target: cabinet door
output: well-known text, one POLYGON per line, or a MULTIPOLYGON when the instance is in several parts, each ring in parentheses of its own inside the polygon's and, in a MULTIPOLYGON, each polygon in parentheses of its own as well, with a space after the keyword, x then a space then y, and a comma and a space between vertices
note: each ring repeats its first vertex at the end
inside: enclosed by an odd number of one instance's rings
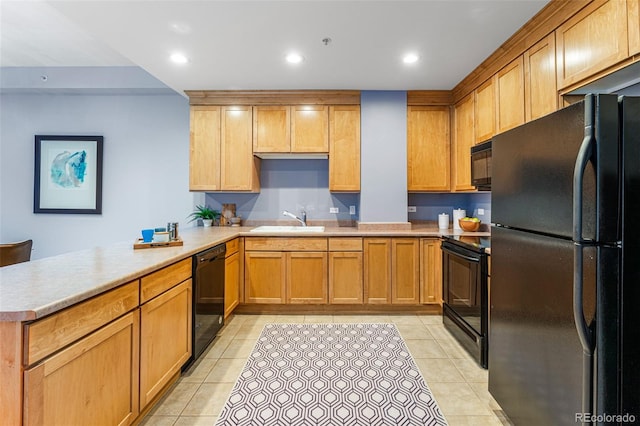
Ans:
POLYGON ((462 191, 473 190, 476 188, 471 185, 471 170, 470 149, 475 140, 474 123, 474 98, 472 93, 454 106, 454 143, 452 155, 453 187, 453 191, 462 191))
POLYGON ((475 143, 483 142, 490 139, 495 134, 496 124, 496 87, 495 80, 493 77, 480 86, 475 91, 475 143))
POLYGON ((442 304, 442 260, 441 243, 439 239, 421 239, 420 254, 420 272, 421 292, 420 301, 424 304, 442 304))
POLYGON ((184 363, 190 358, 192 351, 192 280, 188 279, 164 293, 141 306, 140 345, 140 407, 144 408, 180 370, 184 363))
POLYGON ((555 32, 557 47, 557 74, 558 88, 563 89, 613 65, 629 57, 627 11, 628 1, 614 0, 599 0, 591 3, 559 27, 555 32))
POLYGON ((640 0, 631 0, 627 2, 628 29, 629 47, 629 56, 640 54, 640 0))
POLYGON ((347 105, 345 106, 330 106, 329 111, 329 191, 360 191, 360 105, 347 105))
POLYGON ((254 158, 252 150, 252 109, 249 105, 239 107, 222 107, 221 120, 221 163, 220 172, 221 176, 220 189, 226 191, 259 191, 259 179, 258 160, 254 158))
POLYGON ((393 238, 391 242, 392 300, 392 304, 418 304, 420 300, 419 283, 419 240, 415 238, 393 238))
POLYGON ((524 61, 525 79, 525 117, 527 122, 558 110, 558 96, 556 82, 555 38, 555 35, 551 34, 525 52, 523 57, 524 61))
POLYGON ((253 252, 247 251, 245 254, 245 303, 276 303, 280 304, 285 302, 286 266, 285 253, 279 252, 253 252))
POLYGON ((315 105, 309 106, 291 106, 291 152, 298 153, 327 153, 329 150, 328 135, 328 107, 315 105))
POLYGON ((225 258, 225 292, 224 297, 225 315, 224 313, 225 319, 230 315, 239 303, 239 284, 240 262, 240 254, 237 252, 225 258))
POLYGON ((253 106, 253 152, 260 153, 267 153, 271 152, 284 153, 290 152, 290 106, 253 106))
POLYGON ((24 425, 40 425, 44 424, 61 425, 124 425, 132 423, 139 413, 138 396, 139 330, 139 311, 136 309, 45 360, 36 366, 24 372, 24 425))
POLYGON ((220 190, 220 108, 208 106, 192 106, 190 110, 190 183, 189 188, 193 191, 215 191, 220 190))
POLYGON ((363 258, 361 250, 360 252, 329 252, 329 304, 363 304, 363 258))
POLYGON ((497 77, 497 133, 500 133, 525 123, 524 100, 524 70, 523 57, 521 56, 515 60, 498 72, 497 77))
POLYGON ((326 304, 328 299, 327 270, 327 252, 290 252, 286 254, 287 267, 286 278, 286 303, 303 304, 326 304))
POLYGON ((386 304, 391 303, 391 240, 387 238, 364 238, 364 302, 370 304, 386 304))
POLYGON ((450 114, 449 107, 431 106, 408 106, 407 151, 408 160, 407 164, 408 186, 408 191, 448 191, 450 187, 450 114))

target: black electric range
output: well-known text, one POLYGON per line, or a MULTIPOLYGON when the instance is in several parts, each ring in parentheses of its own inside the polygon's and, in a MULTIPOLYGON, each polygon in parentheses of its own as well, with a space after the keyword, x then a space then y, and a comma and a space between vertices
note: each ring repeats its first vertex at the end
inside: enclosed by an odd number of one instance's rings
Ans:
POLYGON ((482 236, 454 235, 449 236, 444 236, 443 239, 451 243, 479 253, 485 253, 486 249, 491 247, 491 240, 490 236, 482 236))
POLYGON ((486 249, 490 247, 490 237, 482 237, 461 235, 445 236, 441 246, 443 254, 443 324, 456 339, 474 358, 484 368, 488 368, 488 266, 486 249))

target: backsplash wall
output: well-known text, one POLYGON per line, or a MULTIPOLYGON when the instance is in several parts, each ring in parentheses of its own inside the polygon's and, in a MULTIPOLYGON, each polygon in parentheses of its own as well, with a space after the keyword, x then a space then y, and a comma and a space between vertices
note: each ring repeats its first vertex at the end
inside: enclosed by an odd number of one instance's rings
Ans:
POLYGON ((342 221, 357 220, 359 213, 359 194, 351 193, 332 194, 328 188, 328 159, 269 159, 262 160, 260 178, 261 188, 260 193, 207 193, 206 201, 209 206, 220 211, 223 203, 236 203, 236 214, 241 216, 243 220, 258 221, 268 221, 288 219, 282 215, 282 210, 287 210, 299 216, 303 208, 307 213, 307 218, 311 223, 315 220, 337 220, 342 221), (349 206, 356 206, 356 215, 349 215, 349 206), (329 213, 330 206, 339 208, 339 214, 329 213))
POLYGON ((488 191, 478 193, 410 193, 408 199, 408 206, 416 206, 416 213, 408 213, 409 221, 432 221, 437 222, 439 213, 447 213, 452 221, 452 210, 460 208, 466 210, 468 216, 476 216, 485 224, 490 224, 491 220, 491 195, 488 191), (484 209, 484 214, 479 213, 478 209, 484 209))

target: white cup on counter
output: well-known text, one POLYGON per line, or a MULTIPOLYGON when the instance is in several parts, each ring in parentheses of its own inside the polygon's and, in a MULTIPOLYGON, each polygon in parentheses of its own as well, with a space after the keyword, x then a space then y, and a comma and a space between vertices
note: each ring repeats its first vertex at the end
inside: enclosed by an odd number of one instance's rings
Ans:
POLYGON ((442 213, 438 215, 438 228, 441 229, 445 230, 449 228, 449 215, 445 213, 442 213))

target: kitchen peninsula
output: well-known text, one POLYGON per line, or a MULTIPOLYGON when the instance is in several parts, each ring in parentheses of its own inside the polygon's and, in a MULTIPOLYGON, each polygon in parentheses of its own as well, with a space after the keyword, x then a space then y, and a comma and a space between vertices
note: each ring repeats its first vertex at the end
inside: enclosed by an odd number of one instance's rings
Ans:
MULTIPOLYGON (((189 355, 191 286, 191 256, 207 248, 240 238, 243 242, 257 240, 325 240, 325 255, 334 253, 331 246, 350 252, 342 242, 360 239, 381 243, 395 240, 403 242, 420 241, 439 242, 440 237, 453 231, 440 232, 435 225, 416 225, 409 231, 363 231, 356 228, 326 228, 325 232, 312 235, 299 233, 275 234, 252 233, 248 227, 191 228, 182 232, 183 246, 133 251, 132 243, 124 242, 0 268, 0 303, 1 379, 3 383, 0 400, 6 424, 30 424, 61 416, 81 422, 86 412, 112 419, 114 423, 130 423, 147 411, 179 375, 181 366, 189 355), (168 322, 152 315, 160 307, 169 308, 177 317, 168 322), (81 410, 73 410, 73 398, 64 389, 75 389, 81 410), (183 327, 178 337, 175 330, 165 333, 160 327, 183 327), (58 392, 47 390, 56 380, 58 392), (165 360, 167 352, 174 357, 165 360)), ((407 303, 395 305, 386 307, 402 312, 407 303)), ((365 255, 362 263, 365 277, 368 269, 365 255)), ((463 233, 463 235, 487 235, 487 233, 463 233)), ((247 300, 240 297, 241 306, 247 306, 247 300)), ((384 305, 384 300, 369 301, 384 305)), ((325 302, 324 309, 331 309, 325 302)))

